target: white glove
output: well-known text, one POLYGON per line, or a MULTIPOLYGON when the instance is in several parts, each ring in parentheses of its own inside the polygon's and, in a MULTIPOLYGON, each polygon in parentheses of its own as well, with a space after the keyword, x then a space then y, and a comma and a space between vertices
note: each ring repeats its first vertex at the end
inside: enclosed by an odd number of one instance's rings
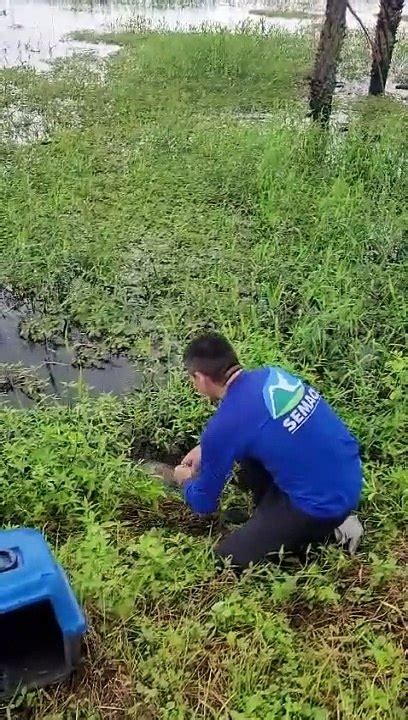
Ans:
POLYGON ((362 525, 356 515, 349 515, 343 523, 334 531, 336 542, 349 552, 350 555, 354 555, 359 545, 364 532, 362 525))

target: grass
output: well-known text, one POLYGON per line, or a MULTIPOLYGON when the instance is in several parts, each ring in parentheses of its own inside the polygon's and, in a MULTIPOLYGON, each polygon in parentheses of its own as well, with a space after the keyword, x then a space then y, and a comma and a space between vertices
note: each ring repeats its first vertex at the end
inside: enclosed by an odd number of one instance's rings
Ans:
MULTIPOLYGON (((0 418, 1 525, 28 524, 43 528, 87 610, 91 624, 83 668, 69 685, 18 696, 5 710, 7 717, 35 720, 164 719, 395 720, 404 717, 403 619, 407 477, 404 467, 407 365, 404 353, 405 313, 407 108, 389 99, 356 103, 347 133, 322 134, 306 121, 306 81, 314 50, 309 34, 259 33, 249 28, 234 35, 218 30, 178 35, 139 29, 113 37, 123 48, 101 71, 90 59, 57 63, 49 77, 26 70, 4 71, 1 104, 6 108, 18 101, 43 116, 53 130, 47 143, 3 144, 0 181, 1 225, 0 281, 40 309, 48 336, 80 326, 91 338, 127 352, 145 372, 145 390, 124 400, 82 397, 75 407, 2 408, 0 418), (227 332, 247 365, 281 362, 315 382, 362 441, 366 481, 361 514, 367 530, 359 556, 351 560, 332 546, 311 559, 306 567, 253 568, 239 581, 227 570, 216 574, 212 554, 218 524, 193 517, 182 504, 145 475, 135 460, 146 452, 178 454, 195 440, 210 409, 195 398, 179 366, 180 352, 188 336, 211 325, 227 332)), ((343 74, 356 72, 349 44, 343 74)), ((357 62, 368 62, 361 45, 357 62)))
POLYGON ((275 18, 297 19, 301 20, 310 19, 315 19, 317 20, 321 19, 322 15, 317 13, 310 12, 303 10, 278 9, 270 8, 264 7, 266 8, 254 8, 249 10, 249 14, 254 15, 275 18))

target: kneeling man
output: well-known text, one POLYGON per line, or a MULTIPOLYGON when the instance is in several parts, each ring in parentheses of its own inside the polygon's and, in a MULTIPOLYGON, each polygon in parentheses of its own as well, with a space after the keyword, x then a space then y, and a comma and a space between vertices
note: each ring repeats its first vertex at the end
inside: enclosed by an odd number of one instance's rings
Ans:
POLYGON ((362 486, 362 469, 358 442, 317 390, 280 367, 266 367, 249 371, 242 368, 233 348, 225 338, 213 332, 194 339, 185 351, 184 362, 198 392, 220 404, 202 434, 200 445, 189 452, 174 473, 174 479, 183 489, 185 499, 193 511, 202 514, 213 513, 217 508, 223 487, 232 474, 234 463, 238 462, 240 483, 253 492, 255 511, 249 520, 221 541, 217 548, 218 555, 231 559, 234 566, 243 568, 283 549, 295 552, 303 551, 310 543, 321 542, 335 535, 339 540, 350 543, 350 551, 354 550, 362 533, 361 524, 350 513, 358 507, 362 486))

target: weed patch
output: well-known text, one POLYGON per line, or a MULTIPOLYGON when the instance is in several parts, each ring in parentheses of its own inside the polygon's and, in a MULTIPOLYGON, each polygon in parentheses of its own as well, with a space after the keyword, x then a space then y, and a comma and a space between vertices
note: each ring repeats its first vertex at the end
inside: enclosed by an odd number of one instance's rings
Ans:
MULTIPOLYGON (((284 720, 398 720, 404 717, 403 619, 406 546, 405 538, 407 486, 405 458, 407 360, 405 354, 407 108, 390 99, 355 102, 346 133, 321 133, 307 120, 306 93, 315 37, 309 33, 260 32, 247 28, 233 34, 220 29, 183 33, 154 32, 141 28, 111 37, 123 50, 104 65, 103 83, 83 59, 58 63, 48 77, 28 70, 2 71, 1 111, 11 118, 16 102, 47 121, 47 142, 14 143, 1 135, 0 283, 38 307, 39 316, 26 330, 30 337, 79 328, 94 345, 123 351, 143 369, 143 389, 124 399, 81 395, 74 408, 36 403, 29 409, 0 408, 0 520, 3 525, 32 525, 42 528, 67 570, 91 620, 84 665, 72 685, 19 695, 7 709, 9 717, 27 720, 103 720, 133 718, 140 720, 284 720), (175 460, 194 443, 212 408, 196 398, 179 364, 184 343, 196 332, 212 327, 227 333, 247 366, 280 362, 318 386, 362 442, 365 482, 361 516, 367 530, 357 559, 349 559, 335 546, 320 552, 305 564, 253 567, 238 580, 228 568, 216 571, 212 550, 220 529, 217 521, 193 517, 178 498, 142 470, 141 458, 175 460)), ((346 78, 358 77, 370 54, 353 35, 347 45, 342 70, 346 78)), ((404 41, 398 44, 395 67, 402 73, 404 41)), ((236 490, 231 486, 223 502, 233 504, 236 490)))

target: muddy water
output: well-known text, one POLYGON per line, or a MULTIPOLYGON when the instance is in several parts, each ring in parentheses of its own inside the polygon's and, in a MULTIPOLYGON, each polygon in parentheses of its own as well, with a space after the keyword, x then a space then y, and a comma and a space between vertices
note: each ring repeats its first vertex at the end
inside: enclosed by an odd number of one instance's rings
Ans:
POLYGON ((9 377, 8 366, 20 365, 23 372, 28 371, 29 375, 43 383, 42 394, 50 400, 57 399, 67 403, 73 402, 78 393, 78 382, 84 383, 91 394, 111 393, 120 396, 138 388, 141 383, 141 376, 125 356, 112 356, 95 367, 73 367, 74 349, 68 345, 49 343, 45 344, 28 342, 21 337, 19 330, 20 323, 27 313, 28 307, 17 307, 13 304, 12 299, 0 290, 0 403, 5 401, 17 406, 29 406, 34 403, 32 397, 14 381, 11 373, 11 389, 7 392, 2 391, 1 377, 9 377))
MULTIPOLYGON (((50 60, 71 55, 84 50, 93 50, 103 56, 117 50, 111 45, 84 43, 67 39, 67 35, 76 31, 89 30, 103 32, 134 21, 138 17, 146 18, 155 25, 164 23, 171 28, 184 29, 204 23, 218 23, 230 28, 246 21, 260 22, 260 16, 251 14, 251 10, 266 8, 270 14, 272 9, 276 16, 263 16, 262 20, 267 26, 272 24, 291 30, 317 22, 324 8, 324 0, 231 0, 227 2, 220 0, 178 0, 167 2, 163 0, 138 0, 128 3, 117 0, 0 0, 0 68, 26 64, 46 69, 50 60)), ((368 27, 373 24, 378 7, 376 0, 353 0, 352 4, 368 27)), ((348 22, 350 27, 356 27, 356 20, 349 13, 348 22)))

